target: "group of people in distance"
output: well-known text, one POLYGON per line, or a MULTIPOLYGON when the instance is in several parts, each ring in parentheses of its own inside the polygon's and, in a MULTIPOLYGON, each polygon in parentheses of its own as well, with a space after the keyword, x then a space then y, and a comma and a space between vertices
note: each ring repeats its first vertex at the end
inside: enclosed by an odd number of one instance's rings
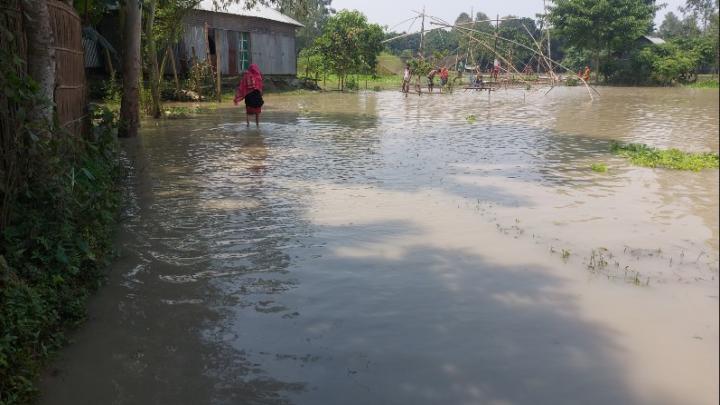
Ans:
MULTIPOLYGON (((443 66, 432 69, 427 76, 427 80, 428 92, 433 93, 435 86, 435 80, 436 76, 440 76, 440 92, 442 93, 449 81, 449 71, 447 67, 443 66)), ((410 66, 408 63, 404 70, 402 86, 401 91, 406 94, 410 92, 410 88, 412 77, 412 71, 410 66)), ((477 87, 482 87, 484 83, 482 71, 478 66, 475 70, 475 75, 471 80, 471 85, 477 87)), ((501 69, 500 62, 495 60, 492 67, 487 71, 491 77, 497 80, 501 69)), ((460 70, 457 77, 461 77, 462 74, 460 70)))
MULTIPOLYGON (((434 68, 428 73, 427 77, 428 83, 427 81, 428 90, 431 94, 434 90, 435 86, 435 79, 438 75, 440 79, 440 92, 443 92, 443 90, 449 81, 449 71, 447 67, 443 66, 441 67, 434 68)), ((407 94, 410 90, 410 86, 412 75, 411 67, 408 63, 404 70, 403 76, 402 91, 407 94)))
POLYGON ((591 70, 589 67, 590 66, 586 66, 584 70, 580 69, 577 74, 577 77, 582 79, 583 81, 587 82, 590 80, 591 70))

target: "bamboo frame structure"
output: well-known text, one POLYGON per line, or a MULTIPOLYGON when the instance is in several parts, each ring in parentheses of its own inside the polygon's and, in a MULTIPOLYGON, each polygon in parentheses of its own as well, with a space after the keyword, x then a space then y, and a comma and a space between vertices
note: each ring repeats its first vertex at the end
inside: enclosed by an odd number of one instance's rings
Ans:
MULTIPOLYGON (((522 78, 523 74, 517 70, 510 60, 497 50, 497 41, 499 40, 530 51, 534 57, 543 62, 544 67, 548 70, 551 82, 551 87, 545 94, 549 93, 555 86, 557 79, 555 72, 555 67, 562 69, 566 73, 575 76, 575 72, 553 59, 543 51, 543 45, 532 35, 527 27, 521 24, 535 45, 534 49, 526 45, 499 35, 498 30, 500 21, 513 20, 521 20, 521 18, 500 18, 499 15, 494 19, 483 20, 457 24, 452 24, 440 18, 425 14, 424 8, 422 12, 412 10, 417 16, 404 21, 415 21, 422 18, 423 22, 420 34, 423 41, 427 32, 449 28, 458 30, 464 33, 465 37, 485 48, 493 55, 505 63, 509 69, 501 68, 505 73, 510 73, 510 69, 517 74, 519 79, 527 86, 533 85, 522 78), (474 25, 479 22, 496 22, 495 33, 489 33, 466 27, 466 25, 474 25), (494 40, 494 47, 490 45, 477 36, 479 35, 490 37, 494 40), (429 24, 438 26, 426 31, 424 23, 426 18, 430 20, 429 24)), ((593 92, 599 95, 600 93, 581 77, 578 77, 586 89, 591 100, 594 101, 593 92)), ((402 34, 382 41, 384 43, 418 34, 418 32, 402 34)), ((548 30, 548 52, 551 51, 548 30)), ((422 53, 422 48, 418 51, 422 53)))

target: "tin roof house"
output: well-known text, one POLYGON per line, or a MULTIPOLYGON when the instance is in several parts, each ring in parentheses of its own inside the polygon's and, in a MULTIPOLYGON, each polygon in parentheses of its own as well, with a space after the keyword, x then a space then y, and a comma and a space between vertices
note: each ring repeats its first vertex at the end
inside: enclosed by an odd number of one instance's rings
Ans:
POLYGON ((295 76, 297 72, 296 41, 296 29, 303 26, 299 22, 269 7, 259 6, 249 9, 241 2, 218 7, 213 0, 203 0, 183 18, 184 32, 178 48, 178 56, 182 64, 189 66, 194 57, 198 60, 210 60, 213 65, 217 64, 218 52, 221 75, 234 76, 240 74, 252 63, 257 63, 264 75, 275 76, 295 76))

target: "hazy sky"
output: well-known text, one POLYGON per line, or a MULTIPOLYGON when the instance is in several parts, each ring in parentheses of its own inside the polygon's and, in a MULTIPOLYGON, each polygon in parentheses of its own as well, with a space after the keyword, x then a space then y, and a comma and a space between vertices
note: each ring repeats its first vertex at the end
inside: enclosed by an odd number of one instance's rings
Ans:
MULTIPOLYGON (((411 10, 421 10, 425 4, 427 14, 442 18, 449 22, 454 22, 455 18, 462 12, 470 13, 471 7, 476 12, 481 11, 490 16, 501 15, 512 15, 532 17, 543 10, 543 0, 518 0, 486 1, 460 0, 438 0, 434 2, 426 0, 332 0, 332 7, 338 10, 345 9, 356 9, 361 11, 368 17, 371 22, 389 26, 391 28, 402 21, 415 16, 411 10)), ((661 0, 668 5, 658 12, 655 25, 659 26, 667 11, 673 11, 678 15, 677 8, 686 2, 683 0, 661 0)), ((409 23, 405 23, 398 26, 394 31, 404 31, 409 29, 409 23)), ((419 22, 413 27, 412 31, 419 30, 419 22)))

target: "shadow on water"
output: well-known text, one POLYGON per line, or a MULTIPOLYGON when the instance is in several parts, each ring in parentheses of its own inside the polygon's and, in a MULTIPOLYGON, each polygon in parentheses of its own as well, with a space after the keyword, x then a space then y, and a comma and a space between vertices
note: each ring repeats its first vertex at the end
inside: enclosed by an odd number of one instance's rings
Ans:
MULTIPOLYGON (((294 404, 435 404, 439 403, 458 404, 573 404, 580 398, 587 404, 664 404, 661 398, 638 398, 625 381, 621 363, 622 349, 614 345, 614 331, 580 318, 574 297, 562 292, 563 280, 546 274, 541 267, 514 267, 497 265, 466 251, 417 245, 389 258, 369 249, 363 253, 327 255, 293 265, 292 271, 301 281, 294 289, 264 297, 283 309, 276 312, 257 314, 257 308, 231 307, 220 324, 226 333, 236 337, 229 342, 239 353, 246 353, 276 375, 303 382, 306 390, 290 392, 288 399, 294 404)), ((371 243, 384 244, 389 240, 419 233, 410 223, 393 222, 318 229, 316 235, 334 253, 371 243)), ((221 281, 230 286, 237 281, 228 279, 221 281)))
POLYGON ((147 126, 141 139, 126 145, 133 167, 130 190, 134 196, 118 239, 122 256, 112 267, 108 284, 91 304, 90 318, 44 382, 42 404, 576 404, 661 404, 673 401, 630 385, 617 331, 583 317, 578 296, 570 293, 569 282, 518 252, 509 265, 492 256, 493 246, 460 247, 464 245, 435 239, 418 212, 412 221, 382 215, 387 200, 420 195, 429 189, 443 196, 484 199, 507 207, 530 206, 535 203, 510 186, 462 183, 463 176, 490 177, 561 187, 586 187, 593 175, 582 169, 588 156, 604 156, 605 143, 506 122, 471 126, 460 111, 438 109, 438 122, 418 116, 418 108, 394 109, 385 97, 332 97, 290 112, 269 110, 260 129, 245 128, 243 116, 220 111, 196 118, 147 126), (339 211, 345 225, 327 225, 312 219, 325 208, 321 195, 345 197, 348 204, 339 211), (364 208, 371 219, 350 223, 363 206, 353 204, 353 198, 370 200, 364 208), (375 192, 355 196, 355 189, 375 192))

